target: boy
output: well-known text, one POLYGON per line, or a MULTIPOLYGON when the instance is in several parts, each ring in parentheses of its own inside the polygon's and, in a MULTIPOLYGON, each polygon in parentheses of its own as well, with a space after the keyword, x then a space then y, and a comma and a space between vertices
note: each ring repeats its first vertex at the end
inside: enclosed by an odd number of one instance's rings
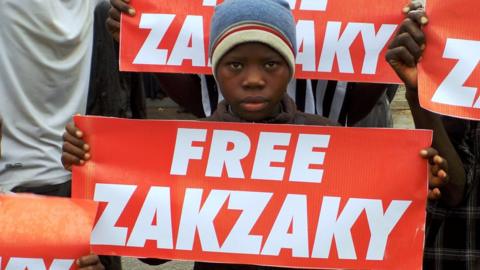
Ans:
MULTIPOLYGON (((294 77, 295 65, 295 26, 292 13, 286 0, 229 0, 218 6, 212 19, 209 51, 214 75, 224 98, 212 116, 206 119, 210 121, 270 123, 283 124, 326 125, 336 125, 326 118, 297 111, 294 101, 286 94, 288 83, 294 77)), ((64 137, 65 141, 62 159, 65 168, 70 169, 72 165, 82 165, 90 158, 89 147, 82 139, 82 132, 72 125, 68 125, 64 137)), ((269 267, 200 263, 196 263, 195 270, 210 269, 273 269, 269 267)), ((445 178, 446 174, 442 165, 436 173, 436 177, 445 178)), ((428 152, 424 157, 434 160, 434 152, 428 152)))

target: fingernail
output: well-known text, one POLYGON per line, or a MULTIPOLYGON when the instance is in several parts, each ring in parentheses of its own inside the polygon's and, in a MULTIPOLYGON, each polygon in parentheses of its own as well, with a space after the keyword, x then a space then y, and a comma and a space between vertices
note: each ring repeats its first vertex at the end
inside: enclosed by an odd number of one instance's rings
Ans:
POLYGON ((438 163, 442 163, 443 159, 442 157, 441 159, 441 157, 437 155, 437 156, 434 157, 434 162, 438 163))
POLYGON ((75 133, 78 138, 79 136, 79 138, 83 136, 83 132, 79 131, 75 131, 77 132, 75 133))
POLYGON ((90 150, 90 146, 88 144, 84 144, 83 147, 83 148, 85 151, 89 151, 90 150))
POLYGON ((408 6, 407 6, 403 8, 402 11, 404 13, 408 13, 410 11, 410 7, 408 6))
POLYGON ((423 58, 421 55, 417 61, 418 62, 420 62, 423 58))
POLYGON ((421 156, 426 156, 428 153, 428 151, 426 150, 421 150, 420 153, 421 156))
POLYGON ((424 25, 428 23, 428 18, 424 16, 422 16, 420 20, 421 24, 424 25))
POLYGON ((82 165, 86 162, 83 160, 81 160, 78 162, 82 165))
POLYGON ((421 48, 422 52, 426 47, 426 45, 424 44, 422 44, 420 48, 421 48))
POLYGON ((136 12, 133 8, 129 8, 131 9, 128 9, 128 12, 130 16, 135 16, 136 12))
POLYGON ((84 155, 85 160, 89 160, 91 156, 89 155, 91 154, 87 153, 84 155))

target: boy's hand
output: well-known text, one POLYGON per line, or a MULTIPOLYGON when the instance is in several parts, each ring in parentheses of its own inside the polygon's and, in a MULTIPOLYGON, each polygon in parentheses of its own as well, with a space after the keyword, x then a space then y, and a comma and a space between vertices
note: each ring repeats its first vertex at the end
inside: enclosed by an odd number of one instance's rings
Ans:
POLYGON ((112 36, 117 42, 119 41, 120 25, 120 17, 121 13, 127 14, 127 15, 131 16, 135 16, 136 13, 134 9, 130 6, 127 4, 131 1, 129 0, 110 0, 111 7, 109 11, 109 16, 106 21, 106 25, 108 30, 112 36))
POLYGON ((73 123, 69 123, 66 127, 66 131, 63 135, 63 141, 64 141, 62 149, 62 163, 64 168, 71 171, 72 165, 83 165, 86 161, 90 159, 90 155, 89 151, 91 147, 82 140, 83 132, 76 127, 73 123))
POLYGON ((77 264, 79 268, 79 270, 103 270, 105 269, 98 256, 94 254, 92 254, 90 255, 81 257, 81 258, 76 261, 77 264))
POLYGON ((425 47, 425 36, 421 28, 428 23, 428 19, 423 8, 421 3, 415 1, 402 9, 406 18, 402 23, 395 37, 390 44, 386 54, 386 59, 400 78, 405 84, 408 89, 416 91, 418 82, 416 65, 420 60, 425 47))
POLYGON ((429 181, 429 185, 428 200, 438 200, 441 196, 440 188, 444 186, 448 183, 448 173, 447 175, 448 166, 447 161, 439 155, 437 150, 433 148, 428 148, 420 151, 421 158, 427 159, 430 165, 429 181))

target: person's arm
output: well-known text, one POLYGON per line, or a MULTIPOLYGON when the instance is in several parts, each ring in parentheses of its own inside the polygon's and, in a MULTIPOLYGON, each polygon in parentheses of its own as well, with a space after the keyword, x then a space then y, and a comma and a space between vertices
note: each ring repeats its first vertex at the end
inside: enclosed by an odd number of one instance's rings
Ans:
POLYGON ((348 125, 352 126, 359 121, 366 117, 372 110, 375 106, 377 102, 387 89, 388 85, 384 84, 366 83, 355 83, 351 89, 347 94, 346 106, 348 118, 348 125))
POLYGON ((397 74, 407 87, 406 97, 410 107, 416 128, 429 129, 434 131, 432 145, 448 162, 449 166, 448 181, 440 188, 441 196, 441 202, 448 206, 455 206, 461 203, 464 197, 466 180, 464 168, 461 160, 454 148, 450 140, 439 115, 426 110, 420 107, 418 96, 418 91, 417 64, 425 48, 425 37, 422 30, 422 26, 426 24, 428 20, 423 10, 418 4, 414 3, 403 9, 407 18, 403 21, 396 36, 392 41, 386 55, 386 59, 397 74))
MULTIPOLYGON (((200 80, 198 76, 193 74, 156 73, 158 74, 154 74, 158 77, 160 87, 171 99, 191 113, 198 117, 205 117, 202 104, 202 100, 200 80)), ((135 16, 135 10, 127 3, 130 1, 122 0, 110 0, 111 7, 109 11, 109 15, 106 21, 107 28, 112 36, 117 42, 119 41, 120 23, 120 17, 122 13, 129 16, 135 16)))

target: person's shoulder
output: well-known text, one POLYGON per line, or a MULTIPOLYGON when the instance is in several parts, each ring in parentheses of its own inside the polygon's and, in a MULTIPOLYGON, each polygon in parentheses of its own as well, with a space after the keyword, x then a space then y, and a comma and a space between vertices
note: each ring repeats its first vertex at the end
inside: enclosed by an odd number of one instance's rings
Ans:
POLYGON ((319 115, 312 114, 306 113, 299 111, 297 111, 295 115, 294 124, 309 125, 330 126, 338 126, 339 124, 330 120, 330 119, 324 117, 319 115))

